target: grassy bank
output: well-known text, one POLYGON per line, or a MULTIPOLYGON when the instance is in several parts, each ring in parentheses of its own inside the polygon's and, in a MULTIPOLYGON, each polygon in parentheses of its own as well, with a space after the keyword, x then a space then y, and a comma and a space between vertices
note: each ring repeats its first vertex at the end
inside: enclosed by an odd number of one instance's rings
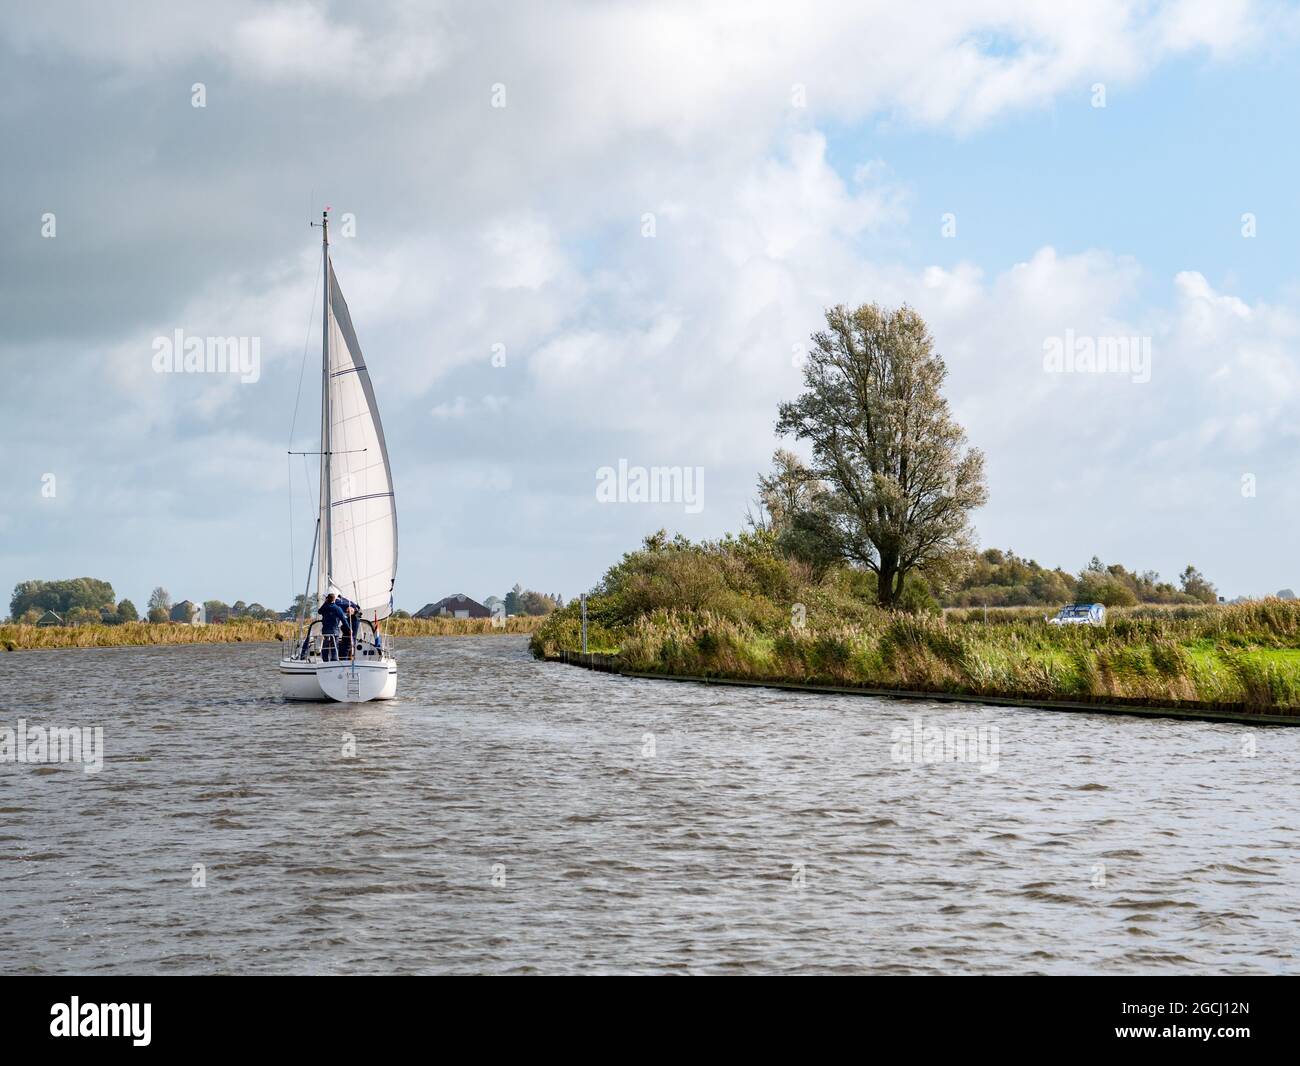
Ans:
MULTIPOLYGON (((859 577, 836 570, 818 577, 742 538, 713 545, 663 544, 629 555, 608 574, 589 602, 589 650, 616 654, 623 670, 671 675, 850 686, 1036 700, 1137 701, 1162 705, 1197 704, 1300 715, 1300 602, 1273 600, 1233 606, 1142 607, 1112 611, 1105 628, 1046 626, 1041 609, 989 610, 972 609, 933 614, 904 614, 882 611, 867 600, 859 577)), ((548 655, 581 647, 576 607, 550 616, 532 637, 533 654, 548 655)))
MULTIPOLYGON (((296 623, 238 621, 204 626, 167 623, 160 624, 137 622, 118 625, 38 626, 0 623, 0 649, 11 651, 58 648, 79 648, 279 641, 292 639, 297 629, 296 623)), ((494 628, 490 619, 390 619, 383 624, 384 632, 393 637, 486 635, 497 634, 526 634, 534 632, 543 621, 543 617, 515 616, 505 620, 505 628, 494 628)))

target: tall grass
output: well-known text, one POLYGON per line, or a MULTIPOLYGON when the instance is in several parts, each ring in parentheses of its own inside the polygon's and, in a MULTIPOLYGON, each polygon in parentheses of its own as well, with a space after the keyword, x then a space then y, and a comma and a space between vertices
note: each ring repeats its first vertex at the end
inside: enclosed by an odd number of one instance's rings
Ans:
MULTIPOLYGON (((1271 599, 1240 605, 1141 606, 1111 610, 1105 628, 1048 626, 1041 608, 970 608, 931 614, 888 613, 871 603, 871 582, 855 571, 834 568, 820 575, 767 549, 759 538, 741 538, 700 545, 653 538, 610 570, 589 599, 588 650, 618 655, 625 669, 668 674, 856 686, 1035 699, 1227 704, 1256 709, 1300 709, 1300 602, 1271 599)), ((530 647, 540 657, 581 648, 577 603, 551 614, 533 635, 530 647)))
POLYGON ((504 626, 494 627, 492 618, 462 619, 441 617, 429 619, 389 619, 382 623, 382 630, 396 637, 417 636, 441 636, 530 634, 536 631, 545 620, 545 616, 514 615, 504 619, 504 626))
POLYGON ((682 675, 870 687, 1049 700, 1105 700, 1171 703, 1233 704, 1256 709, 1289 708, 1300 714, 1300 607, 1267 601, 1256 605, 1210 608, 1188 618, 1123 617, 1107 628, 1049 627, 1039 621, 955 622, 941 616, 880 614, 873 622, 816 629, 789 626, 773 632, 707 612, 662 612, 636 620, 616 647, 625 670, 682 675))
MULTIPOLYGON (((0 624, 0 649, 9 651, 62 648, 76 648, 284 641, 293 639, 298 630, 296 622, 232 621, 204 626, 191 626, 182 624, 135 622, 116 625, 39 626, 19 624, 0 624)), ((540 616, 511 616, 501 628, 494 627, 491 619, 390 619, 382 623, 382 630, 392 637, 448 636, 533 633, 545 619, 540 616)))

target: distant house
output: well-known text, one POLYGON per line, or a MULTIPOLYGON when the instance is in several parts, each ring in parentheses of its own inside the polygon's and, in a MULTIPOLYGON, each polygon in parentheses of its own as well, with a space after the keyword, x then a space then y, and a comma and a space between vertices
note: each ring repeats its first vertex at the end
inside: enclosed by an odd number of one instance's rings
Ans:
POLYGON ((52 610, 48 610, 34 623, 39 626, 61 626, 65 624, 61 616, 52 610))
POLYGON ((461 618, 490 618, 492 613, 487 607, 463 594, 454 594, 434 603, 428 604, 415 614, 414 618, 452 617, 461 618))
POLYGON ((204 606, 188 600, 184 600, 172 607, 169 617, 171 621, 198 626, 207 624, 204 606))

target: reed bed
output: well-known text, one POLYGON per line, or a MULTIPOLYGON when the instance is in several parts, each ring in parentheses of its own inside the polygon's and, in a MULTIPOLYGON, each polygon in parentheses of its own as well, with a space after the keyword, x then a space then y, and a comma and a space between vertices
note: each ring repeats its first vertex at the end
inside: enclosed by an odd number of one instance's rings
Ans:
MULTIPOLYGON (((589 650, 617 653, 622 669, 671 675, 864 687, 1025 699, 1231 706, 1251 711, 1300 715, 1300 603, 1270 599, 1242 605, 1127 609, 1113 612, 1105 628, 1046 626, 1041 609, 990 612, 987 624, 979 608, 934 615, 875 612, 846 624, 768 626, 708 611, 656 610, 622 627, 589 633, 589 650)), ((565 618, 552 618, 532 640, 535 654, 577 649, 574 626, 565 618)))
POLYGON ((504 619, 503 624, 494 626, 492 618, 467 619, 445 618, 419 619, 389 619, 382 624, 382 630, 396 637, 489 635, 508 635, 533 634, 545 620, 545 616, 516 615, 504 619))
MULTIPOLYGON (((298 630, 297 622, 232 621, 201 626, 167 623, 136 622, 113 625, 40 626, 17 624, 0 624, 0 649, 10 651, 63 648, 80 648, 285 641, 293 639, 298 630)), ((545 621, 543 616, 513 616, 504 620, 504 626, 494 626, 491 619, 388 619, 382 625, 383 631, 393 637, 456 636, 506 634, 531 634, 545 621)))

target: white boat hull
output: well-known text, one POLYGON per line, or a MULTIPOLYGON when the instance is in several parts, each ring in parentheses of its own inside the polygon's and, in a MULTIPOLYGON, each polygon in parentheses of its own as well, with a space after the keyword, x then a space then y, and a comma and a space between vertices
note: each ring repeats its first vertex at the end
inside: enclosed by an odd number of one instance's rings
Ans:
POLYGON ((397 685, 397 667, 395 659, 386 659, 351 662, 322 662, 283 659, 280 663, 281 694, 283 698, 292 700, 354 702, 395 698, 397 685))
POLYGON ((324 664, 317 668, 317 679, 325 696, 339 702, 366 702, 376 699, 392 698, 396 690, 396 664, 390 660, 368 661, 358 660, 324 664))

